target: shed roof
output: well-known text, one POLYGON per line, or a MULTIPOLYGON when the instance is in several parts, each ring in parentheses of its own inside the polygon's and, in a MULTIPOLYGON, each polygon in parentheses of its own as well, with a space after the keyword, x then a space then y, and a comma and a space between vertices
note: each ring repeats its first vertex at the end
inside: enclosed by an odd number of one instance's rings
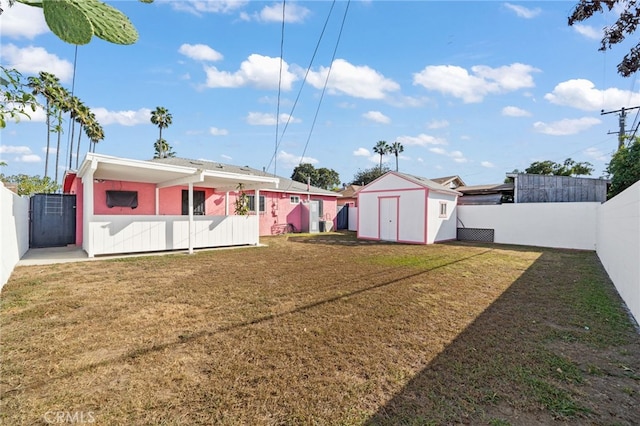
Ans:
POLYGON ((430 179, 405 173, 390 171, 385 174, 377 179, 376 180, 382 179, 386 176, 391 175, 395 175, 423 187, 435 191, 455 195, 459 195, 461 194, 457 191, 449 188, 441 184, 437 183, 430 179))

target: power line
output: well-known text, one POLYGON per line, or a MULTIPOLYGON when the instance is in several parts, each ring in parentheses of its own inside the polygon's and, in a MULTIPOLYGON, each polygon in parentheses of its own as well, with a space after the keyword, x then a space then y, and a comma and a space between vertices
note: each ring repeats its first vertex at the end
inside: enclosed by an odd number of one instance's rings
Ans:
POLYGON ((619 132, 609 132, 609 134, 613 134, 618 133, 618 149, 622 148, 624 145, 626 135, 626 131, 625 129, 626 125, 626 121, 627 111, 628 111, 640 108, 640 106, 637 106, 628 108, 623 107, 619 110, 609 111, 605 112, 604 110, 601 111, 601 115, 613 113, 619 113, 619 132))
MULTIPOLYGON (((278 147, 279 118, 281 87, 282 78, 283 58, 284 35, 285 21, 285 8, 286 0, 283 0, 282 7, 282 20, 281 33, 280 56, 280 67, 279 71, 278 92, 277 98, 276 119, 275 141, 275 145, 274 158, 275 160, 278 147)), ((276 174, 276 163, 274 160, 274 177, 276 174)))

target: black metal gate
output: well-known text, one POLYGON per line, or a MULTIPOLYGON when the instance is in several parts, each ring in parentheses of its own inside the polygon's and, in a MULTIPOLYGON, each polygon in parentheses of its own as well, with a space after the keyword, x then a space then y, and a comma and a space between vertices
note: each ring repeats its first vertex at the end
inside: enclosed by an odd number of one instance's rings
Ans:
POLYGON ((34 248, 57 247, 75 243, 76 239, 76 195, 70 194, 35 194, 30 199, 30 232, 29 247, 34 248))
POLYGON ((348 205, 344 205, 342 206, 338 206, 337 217, 337 229, 339 230, 344 229, 348 229, 349 227, 348 219, 349 215, 348 213, 349 207, 348 205))

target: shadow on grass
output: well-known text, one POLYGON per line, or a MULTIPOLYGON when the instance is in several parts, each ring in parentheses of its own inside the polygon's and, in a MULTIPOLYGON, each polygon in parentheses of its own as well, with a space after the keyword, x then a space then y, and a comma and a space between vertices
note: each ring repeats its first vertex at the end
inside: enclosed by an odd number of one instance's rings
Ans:
POLYGON ((636 402, 640 385, 637 378, 610 370, 616 362, 635 362, 631 369, 639 368, 637 356, 623 361, 616 358, 623 356, 619 345, 637 345, 640 341, 624 311, 623 304, 594 253, 556 250, 544 250, 539 258, 490 306, 399 392, 365 423, 369 425, 493 424, 550 424, 554 422, 633 425, 640 417, 640 405, 636 402), (598 377, 599 387, 586 376, 592 367, 608 370, 606 377, 598 377), (594 296, 600 300, 594 303, 594 296))

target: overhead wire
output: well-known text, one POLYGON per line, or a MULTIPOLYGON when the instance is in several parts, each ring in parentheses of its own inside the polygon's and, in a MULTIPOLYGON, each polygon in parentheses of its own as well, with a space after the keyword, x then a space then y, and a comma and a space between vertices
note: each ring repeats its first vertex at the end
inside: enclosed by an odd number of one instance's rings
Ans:
MULTIPOLYGON (((276 161, 277 156, 277 152, 290 123, 304 87, 318 51, 329 21, 336 2, 336 0, 333 0, 328 14, 323 27, 312 56, 308 65, 303 79, 301 85, 294 102, 290 113, 288 117, 281 135, 280 136, 279 140, 276 140, 276 148, 272 157, 267 165, 266 170, 269 170, 271 163, 276 161)), ((274 167, 274 175, 275 173, 275 165, 274 167)))
MULTIPOLYGON (((282 5, 282 21, 281 32, 280 55, 280 61, 279 74, 278 87, 277 102, 276 113, 275 148, 275 152, 277 153, 278 146, 278 142, 280 106, 281 87, 282 81, 283 57, 284 44, 285 14, 286 0, 283 0, 282 5)), ((274 175, 276 175, 276 167, 278 163, 274 162, 274 175)), ((274 154, 274 160, 276 157, 274 154)))

